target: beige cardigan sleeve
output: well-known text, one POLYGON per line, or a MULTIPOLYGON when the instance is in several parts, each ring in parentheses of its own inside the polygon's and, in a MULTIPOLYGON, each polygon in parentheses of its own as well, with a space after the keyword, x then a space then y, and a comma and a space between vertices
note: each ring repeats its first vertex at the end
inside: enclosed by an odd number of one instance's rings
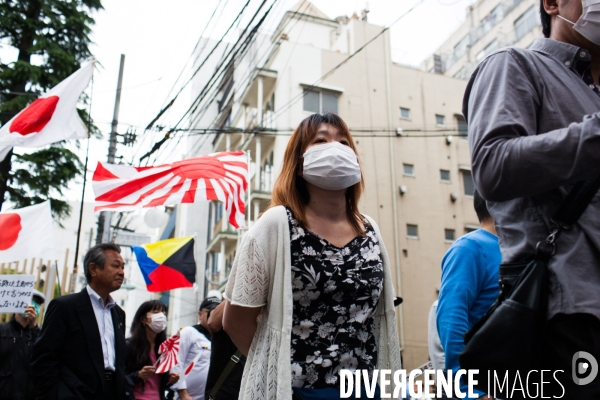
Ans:
POLYGON ((243 240, 235 258, 227 285, 223 296, 233 305, 248 307, 261 307, 267 304, 269 292, 269 275, 268 266, 263 255, 263 253, 256 239, 248 232, 243 240))

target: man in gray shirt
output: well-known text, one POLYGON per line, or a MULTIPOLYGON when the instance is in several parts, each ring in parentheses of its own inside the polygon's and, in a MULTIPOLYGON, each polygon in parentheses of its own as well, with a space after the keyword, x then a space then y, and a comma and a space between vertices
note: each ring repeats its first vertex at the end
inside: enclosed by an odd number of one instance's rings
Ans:
MULTIPOLYGON (((465 93, 463 112, 468 121, 473 175, 477 189, 487 201, 490 213, 495 221, 504 263, 520 260, 534 252, 536 243, 546 238, 552 228, 551 218, 575 182, 593 178, 600 174, 600 41, 597 36, 600 26, 597 22, 583 34, 572 23, 590 21, 591 7, 598 7, 598 1, 581 0, 541 0, 540 10, 545 38, 536 40, 529 49, 505 48, 491 55, 480 64, 472 76, 465 93)), ((600 399, 600 374, 588 385, 577 385, 574 381, 581 373, 586 364, 572 360, 576 352, 585 351, 600 363, 600 195, 597 194, 573 228, 562 232, 557 241, 556 255, 550 261, 548 324, 539 368, 565 371, 556 375, 564 387, 565 398, 600 399)), ((587 368, 587 376, 593 375, 592 368, 587 368)), ((558 387, 557 397, 564 390, 558 387)))

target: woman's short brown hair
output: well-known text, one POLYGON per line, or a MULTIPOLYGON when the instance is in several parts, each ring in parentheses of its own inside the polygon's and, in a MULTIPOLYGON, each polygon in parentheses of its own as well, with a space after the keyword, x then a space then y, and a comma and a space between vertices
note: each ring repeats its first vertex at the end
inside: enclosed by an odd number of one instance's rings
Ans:
MULTIPOLYGON (((349 130, 345 122, 338 115, 331 113, 324 114, 313 114, 303 120, 293 133, 286 148, 281 172, 275 182, 269 208, 281 205, 289 207, 300 224, 306 227, 305 206, 309 200, 309 193, 306 187, 306 183, 301 174, 303 162, 303 155, 317 133, 321 124, 328 124, 335 128, 347 138, 350 147, 356 154, 356 148, 349 130)), ((364 188, 363 179, 362 181, 346 189, 346 208, 348 219, 357 233, 364 233, 363 220, 358 209, 358 202, 364 188)))

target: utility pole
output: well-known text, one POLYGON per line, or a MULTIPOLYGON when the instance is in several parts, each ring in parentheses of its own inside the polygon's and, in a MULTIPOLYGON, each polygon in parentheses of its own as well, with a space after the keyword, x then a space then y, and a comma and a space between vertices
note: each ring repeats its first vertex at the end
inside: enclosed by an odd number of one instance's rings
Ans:
MULTIPOLYGON (((120 64, 114 109, 113 118, 111 125, 111 130, 109 140, 109 147, 108 151, 107 162, 112 164, 115 162, 117 139, 118 116, 119 112, 122 83, 125 59, 125 55, 121 53, 120 60, 120 64)), ((112 217, 112 212, 108 212, 102 211, 98 219, 98 224, 96 244, 105 243, 111 241, 110 230, 110 224, 112 217)))

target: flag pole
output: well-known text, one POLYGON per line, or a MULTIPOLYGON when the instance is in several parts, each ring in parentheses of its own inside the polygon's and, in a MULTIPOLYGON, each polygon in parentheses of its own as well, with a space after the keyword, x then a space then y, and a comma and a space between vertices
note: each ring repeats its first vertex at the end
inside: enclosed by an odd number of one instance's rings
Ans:
MULTIPOLYGON (((86 185, 87 175, 89 156, 90 138, 91 118, 91 112, 93 92, 93 70, 92 73, 91 85, 90 94, 90 101, 88 109, 88 119, 87 123, 88 133, 88 139, 86 149, 86 155, 84 165, 83 183, 82 190, 80 205, 78 225, 76 242, 74 259, 73 274, 77 271, 78 258, 79 254, 80 240, 82 226, 82 222, 84 203, 84 197, 86 185)), ((73 284, 70 290, 75 291, 75 284, 73 284)))

